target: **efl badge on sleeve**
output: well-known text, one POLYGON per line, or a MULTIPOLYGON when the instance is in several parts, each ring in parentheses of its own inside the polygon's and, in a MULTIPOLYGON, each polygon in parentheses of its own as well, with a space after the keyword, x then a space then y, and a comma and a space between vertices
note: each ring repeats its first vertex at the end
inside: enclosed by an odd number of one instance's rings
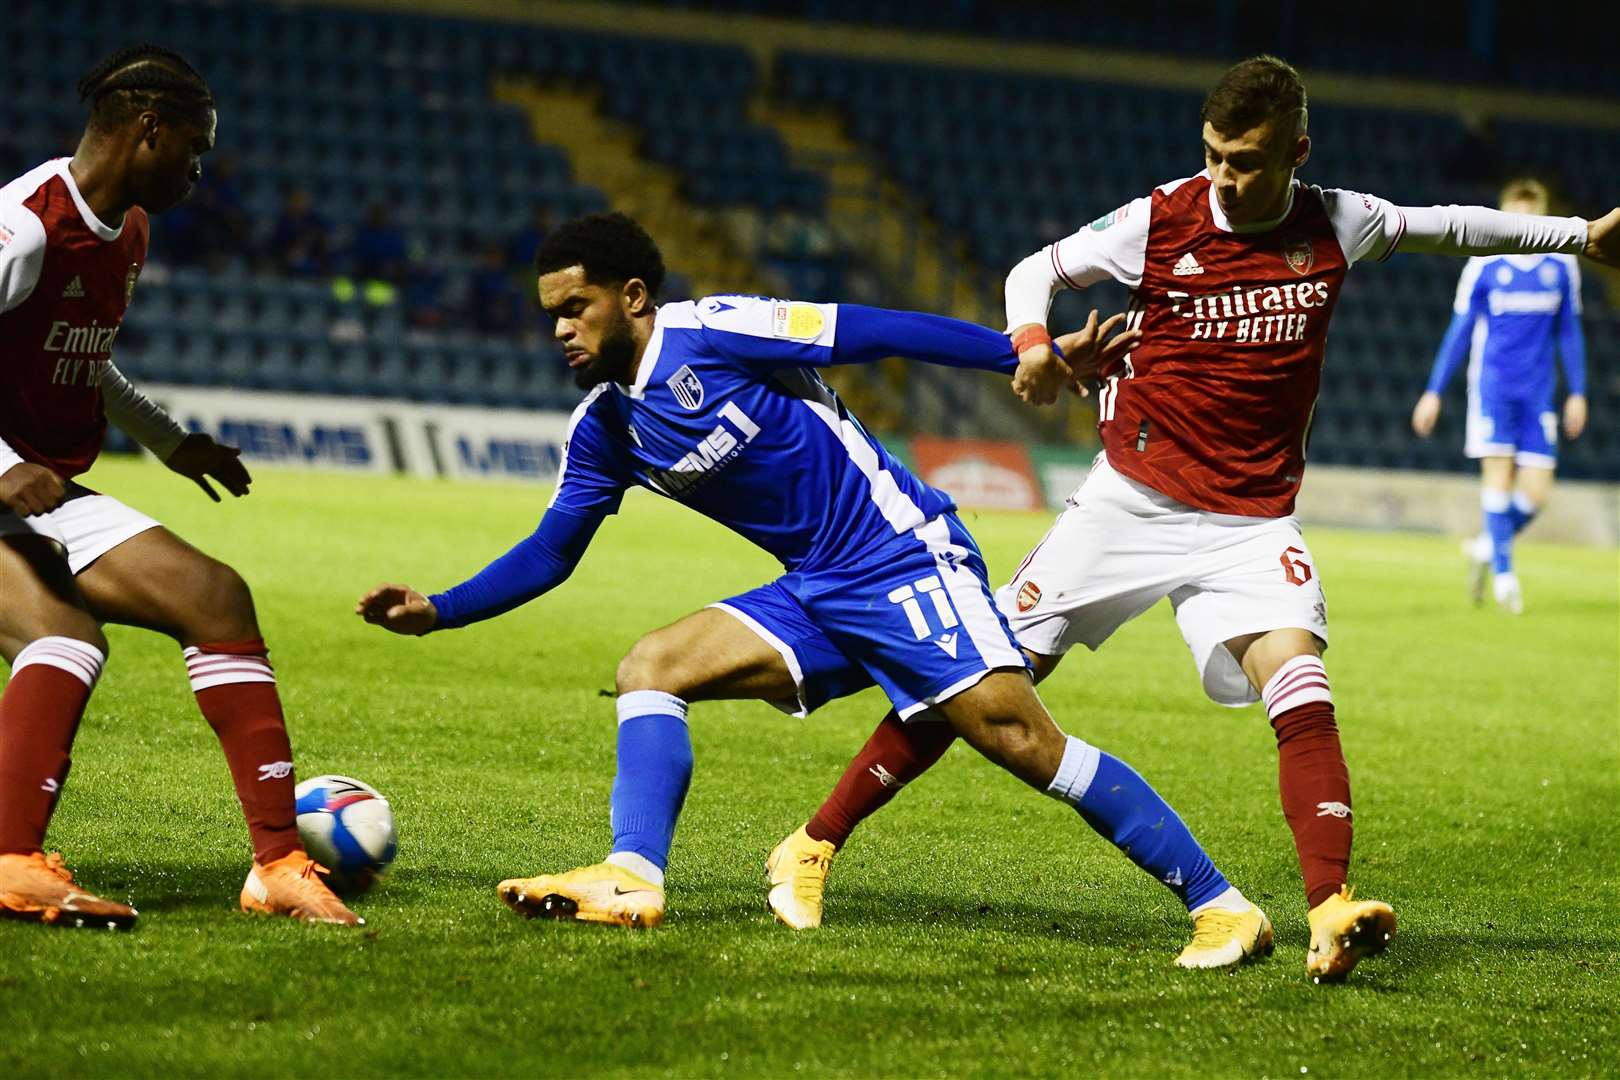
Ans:
POLYGON ((131 303, 137 280, 141 270, 141 264, 135 263, 131 265, 126 278, 126 307, 131 303))
POLYGON ((688 365, 683 365, 666 383, 681 405, 688 410, 695 411, 701 407, 704 396, 704 388, 699 378, 688 365))
POLYGON ((1026 581, 1016 594, 1016 603, 1019 613, 1026 613, 1036 607, 1040 600, 1042 595, 1041 591, 1037 584, 1032 581, 1026 581))
POLYGON ((1286 262, 1298 275, 1306 275, 1314 264, 1314 254, 1312 242, 1307 238, 1293 238, 1284 241, 1283 251, 1286 262))
POLYGON ((777 302, 773 308, 773 337, 803 340, 814 340, 821 335, 825 327, 825 316, 818 306, 808 303, 791 303, 777 302))

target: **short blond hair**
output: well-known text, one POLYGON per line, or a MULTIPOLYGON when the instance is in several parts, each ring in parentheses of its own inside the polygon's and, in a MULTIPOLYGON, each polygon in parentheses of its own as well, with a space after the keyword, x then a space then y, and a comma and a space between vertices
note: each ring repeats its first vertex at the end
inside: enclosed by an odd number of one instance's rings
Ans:
POLYGON ((1539 207, 1541 213, 1547 213, 1551 200, 1548 186, 1542 181, 1534 177, 1525 176, 1512 178, 1504 184, 1500 194, 1499 205, 1504 205, 1511 201, 1531 201, 1539 207))

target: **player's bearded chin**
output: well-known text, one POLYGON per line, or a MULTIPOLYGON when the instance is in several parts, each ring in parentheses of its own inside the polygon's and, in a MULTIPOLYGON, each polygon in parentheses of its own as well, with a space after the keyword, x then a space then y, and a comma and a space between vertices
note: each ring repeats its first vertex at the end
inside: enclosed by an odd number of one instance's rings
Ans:
POLYGON ((577 388, 588 390, 605 381, 629 382, 635 358, 635 343, 629 321, 621 315, 610 328, 605 330, 597 355, 573 373, 577 388))

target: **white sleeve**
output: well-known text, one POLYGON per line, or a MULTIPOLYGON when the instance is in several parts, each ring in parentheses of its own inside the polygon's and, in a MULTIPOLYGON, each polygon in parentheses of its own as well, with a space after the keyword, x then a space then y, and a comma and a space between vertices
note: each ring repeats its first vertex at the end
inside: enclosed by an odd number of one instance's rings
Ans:
POLYGON ((1375 196, 1339 189, 1318 189, 1336 236, 1347 259, 1352 265, 1365 258, 1386 259, 1400 242, 1407 226, 1401 208, 1375 196))
POLYGON ((1080 289, 1110 278, 1135 289, 1142 281, 1152 199, 1143 196, 1100 218, 1075 233, 1023 259, 1008 275, 1004 286, 1008 330, 1030 323, 1045 324, 1052 298, 1060 287, 1080 289))
MULTIPOLYGON (((0 203, 0 313, 11 310, 26 301, 37 285, 46 250, 46 235, 43 225, 34 213, 17 203, 0 203)), ((0 476, 25 460, 8 444, 0 438, 0 476)))
POLYGON ((102 388, 106 412, 112 421, 161 460, 166 461, 189 433, 158 405, 134 387, 116 367, 109 363, 103 375, 102 388))
POLYGON ((42 223, 32 211, 17 203, 0 203, 0 313, 12 310, 28 299, 38 282, 46 251, 46 234, 42 223))
POLYGON ((1412 252, 1452 255, 1489 255, 1527 253, 1582 253, 1587 241, 1587 223, 1584 219, 1507 213, 1479 206, 1400 207, 1374 196, 1339 190, 1326 190, 1321 193, 1343 250, 1352 263, 1368 256, 1384 260, 1399 247, 1412 252))

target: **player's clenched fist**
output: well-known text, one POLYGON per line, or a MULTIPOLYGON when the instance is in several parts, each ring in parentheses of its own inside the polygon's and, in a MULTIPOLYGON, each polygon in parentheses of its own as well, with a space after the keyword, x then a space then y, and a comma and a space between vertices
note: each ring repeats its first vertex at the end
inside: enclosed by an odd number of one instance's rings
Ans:
POLYGON ((15 465, 0 477, 0 501, 17 514, 26 516, 44 513, 54 509, 60 504, 65 491, 64 481, 56 472, 46 466, 26 462, 15 465))
POLYGON ((433 628, 437 619, 437 612, 431 601, 424 595, 407 586, 395 584, 380 584, 358 601, 355 611, 368 622, 399 634, 415 636, 424 634, 433 628))

